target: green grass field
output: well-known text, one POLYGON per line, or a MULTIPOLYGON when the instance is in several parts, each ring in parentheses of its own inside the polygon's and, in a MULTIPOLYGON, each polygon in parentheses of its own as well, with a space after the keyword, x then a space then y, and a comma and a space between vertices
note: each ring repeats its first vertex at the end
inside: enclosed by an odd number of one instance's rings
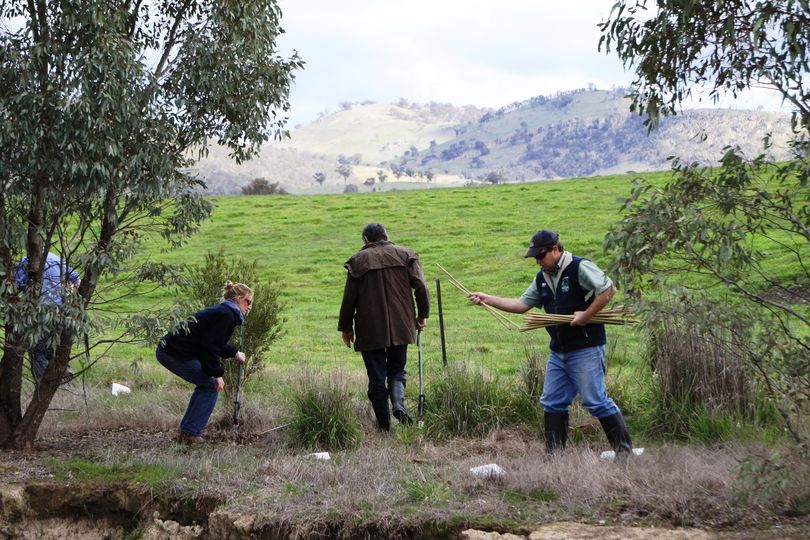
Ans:
MULTIPOLYGON (((448 362, 470 361, 503 374, 512 373, 524 363, 527 347, 547 351, 548 336, 543 329, 522 334, 505 328, 491 314, 472 304, 446 280, 437 263, 445 267, 468 288, 510 297, 520 296, 538 271, 535 261, 523 258, 530 237, 541 227, 558 231, 567 250, 605 266, 607 261, 601 247, 606 228, 620 218, 618 198, 629 195, 632 176, 617 176, 467 188, 319 196, 239 196, 214 198, 215 211, 212 219, 181 249, 164 253, 157 243, 149 245, 142 256, 174 263, 199 264, 206 252, 223 250, 226 256, 256 260, 263 276, 278 279, 287 307, 286 335, 274 344, 265 360, 268 365, 296 369, 304 364, 362 370, 358 354, 344 347, 337 331, 337 318, 346 274, 343 263, 361 247, 360 231, 367 222, 378 221, 386 225, 392 242, 407 245, 419 253, 432 294, 432 313, 423 339, 426 371, 441 365, 441 349, 435 280, 441 280, 448 362)), ((153 345, 114 347, 109 354, 115 362, 100 362, 103 377, 124 376, 116 373, 136 359, 146 367, 154 364, 153 345)), ((173 302, 172 291, 167 290, 128 301, 124 308, 135 311, 150 305, 173 302)), ((638 340, 630 327, 610 327, 609 334, 619 338, 620 348, 634 356, 638 340)), ((653 175, 662 182, 667 172, 653 175)), ((520 316, 511 316, 516 323, 522 322, 520 316)), ((621 302, 621 293, 613 302, 621 302)))
MULTIPOLYGON (((608 388, 628 419, 635 446, 648 448, 644 458, 615 467, 596 458, 608 446, 597 421, 581 407, 573 407, 568 452, 551 460, 543 459, 542 431, 517 389, 528 352, 543 361, 548 349, 548 336, 542 329, 522 334, 505 328, 484 309, 472 304, 446 280, 436 264, 446 267, 469 288, 517 298, 537 273, 535 262, 522 258, 531 235, 541 228, 558 230, 566 249, 607 266, 601 243, 607 229, 621 218, 619 198, 629 195, 632 176, 598 178, 469 188, 319 196, 240 196, 216 198, 213 219, 182 249, 164 254, 157 243, 146 245, 142 257, 198 266, 209 251, 257 261, 263 277, 279 280, 287 307, 286 333, 265 355, 266 370, 246 383, 242 425, 233 426, 229 401, 222 396, 206 435, 214 442, 192 451, 170 442, 190 394, 190 386, 161 367, 153 357, 154 344, 115 346, 88 374, 89 385, 58 392, 39 435, 51 445, 69 444, 70 453, 44 464, 56 479, 135 481, 150 487, 150 493, 174 493, 191 502, 218 495, 221 508, 239 509, 240 515, 278 516, 286 524, 334 523, 335 516, 344 516, 348 527, 364 521, 427 520, 432 524, 481 522, 505 531, 516 524, 592 520, 596 516, 637 515, 646 524, 712 523, 721 513, 729 523, 741 523, 737 516, 753 516, 751 523, 781 523, 785 515, 807 516, 807 462, 783 453, 790 481, 764 469, 742 475, 741 463, 768 444, 785 450, 787 438, 779 423, 684 409, 682 421, 688 422, 688 445, 673 446, 671 431, 656 431, 656 402, 640 336, 633 327, 610 327, 608 388), (376 433, 366 397, 366 374, 359 354, 344 347, 336 328, 345 275, 342 263, 361 247, 360 230, 369 220, 385 223, 393 241, 418 250, 435 300, 424 343, 427 412, 424 429, 398 425, 392 436, 376 433), (315 421, 300 425, 313 431, 334 427, 335 417, 359 425, 363 437, 355 449, 333 450, 333 462, 315 463, 299 445, 304 436, 292 429, 297 396, 317 397, 337 388, 345 408, 321 407, 315 421), (441 278, 449 364, 472 363, 474 369, 442 372, 435 279, 441 278), (473 466, 495 461, 509 472, 502 480, 480 479, 466 473, 473 466), (131 396, 112 397, 108 381, 135 382, 131 396), (443 437, 464 423, 467 435, 443 437), (371 487, 376 491, 372 499, 357 498, 371 487), (750 495, 757 504, 741 502, 739 494, 750 495), (469 419, 440 425, 444 417, 469 419), (77 436, 92 426, 92 436, 77 436), (672 507, 685 509, 673 517, 672 507)), ((133 313, 173 302, 173 291, 163 290, 115 306, 133 313)), ((416 412, 416 347, 410 349, 407 405, 416 412)), ((771 270, 795 278, 797 270, 775 252, 771 270)), ((669 173, 658 173, 650 179, 663 184, 669 173)), ((322 451, 322 441, 308 443, 322 451)))

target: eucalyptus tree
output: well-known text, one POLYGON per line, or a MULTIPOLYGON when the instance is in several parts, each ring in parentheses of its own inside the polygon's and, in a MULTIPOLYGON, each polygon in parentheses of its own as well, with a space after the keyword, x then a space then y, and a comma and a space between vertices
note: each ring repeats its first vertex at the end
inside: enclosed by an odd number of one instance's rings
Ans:
POLYGON ((313 179, 321 186, 322 186, 326 179, 326 176, 324 172, 317 172, 313 175, 313 179))
MULTIPOLYGON (((111 299, 100 286, 124 275, 131 281, 153 277, 159 284, 171 276, 161 264, 152 264, 135 273, 128 263, 145 235, 160 235, 175 248, 211 213, 211 205, 198 194, 202 182, 189 173, 189 166, 205 154, 207 145, 215 142, 229 148, 235 161, 248 160, 269 137, 284 137, 289 91, 296 70, 304 65, 295 53, 283 58, 277 50, 281 13, 274 0, 207 1, 203 0, 31 1, 0 0, 0 272, 0 310, 3 324, 0 369, 0 447, 31 447, 66 366, 78 343, 101 324, 118 323, 106 307, 111 299), (65 286, 62 309, 39 303, 43 254, 50 250, 60 254, 81 276, 81 285, 73 293, 65 286), (23 404, 24 351, 52 330, 55 356, 30 399, 23 404), (14 266, 24 256, 28 257, 29 286, 20 291, 14 280, 14 266)), ((141 321, 155 332, 163 325, 142 314, 141 321)))
POLYGON ((789 162, 774 163, 767 153, 773 141, 766 137, 761 155, 746 156, 737 147, 727 147, 716 169, 673 159, 673 179, 662 187, 638 180, 625 204, 625 216, 606 236, 605 246, 615 255, 612 270, 632 296, 655 290, 645 298, 649 314, 667 312, 656 300, 663 286, 676 294, 679 304, 688 306, 686 311, 706 333, 723 329, 737 344, 745 343, 748 365, 783 417, 785 426, 797 441, 807 440, 803 429, 803 408, 810 399, 810 270, 810 143, 810 59, 808 55, 810 6, 807 0, 718 0, 713 2, 624 0, 615 3, 609 19, 602 24, 601 46, 609 53, 615 52, 636 75, 631 94, 632 109, 645 116, 651 130, 661 115, 676 114, 687 99, 704 90, 712 100, 754 88, 770 88, 792 109, 793 138, 788 142, 795 154, 789 162), (724 313, 717 302, 722 295, 731 307, 724 313), (772 263, 778 256, 783 271, 777 274, 772 263), (703 277, 683 281, 686 273, 703 277))
POLYGON ((335 168, 335 172, 337 172, 344 179, 344 183, 346 183, 347 179, 351 176, 352 172, 351 166, 347 164, 340 164, 335 168))

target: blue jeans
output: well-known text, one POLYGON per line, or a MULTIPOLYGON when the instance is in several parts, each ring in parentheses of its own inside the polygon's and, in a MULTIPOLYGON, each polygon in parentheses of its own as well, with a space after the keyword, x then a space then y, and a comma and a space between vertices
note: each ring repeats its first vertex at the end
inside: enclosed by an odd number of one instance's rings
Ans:
POLYGON ((178 360, 167 353, 159 346, 156 351, 156 358, 168 370, 196 386, 180 424, 180 428, 183 432, 195 436, 201 436, 218 400, 218 393, 216 389, 216 379, 204 373, 200 361, 195 359, 186 361, 178 360))
POLYGON ((600 345, 562 353, 551 351, 547 364, 543 393, 540 399, 545 411, 551 413, 568 413, 569 408, 577 394, 581 395, 583 406, 595 417, 602 418, 619 413, 619 408, 607 394, 605 382, 606 367, 605 362, 605 345, 600 345))

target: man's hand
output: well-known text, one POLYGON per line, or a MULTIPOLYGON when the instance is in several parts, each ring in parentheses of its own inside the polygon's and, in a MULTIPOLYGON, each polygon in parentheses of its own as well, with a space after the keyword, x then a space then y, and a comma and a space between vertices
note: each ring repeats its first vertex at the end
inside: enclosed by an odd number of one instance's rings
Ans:
POLYGON ((238 351, 234 357, 234 360, 240 364, 244 364, 246 360, 246 357, 243 351, 238 351))
POLYGON ((343 341, 347 348, 351 348, 352 344, 354 340, 354 336, 353 331, 349 330, 351 331, 343 331, 342 333, 342 337, 343 341))
POLYGON ((421 331, 426 327, 426 319, 422 318, 417 318, 416 321, 416 325, 418 330, 421 331))
POLYGON ((517 299, 504 298, 480 292, 473 292, 468 295, 468 298, 477 305, 481 305, 485 304, 492 307, 511 313, 524 313, 529 310, 532 306, 525 305, 517 299))
POLYGON ((225 385, 224 380, 221 376, 216 378, 216 383, 215 388, 217 392, 219 392, 223 390, 225 385))
POLYGON ((591 317, 584 311, 577 311, 573 313, 574 318, 570 323, 571 326, 583 326, 587 325, 591 317))
POLYGON ((574 312, 574 318, 569 325, 573 326, 583 326, 589 323, 592 317, 606 306, 616 291, 615 287, 611 286, 596 297, 589 307, 584 311, 578 311, 574 312))

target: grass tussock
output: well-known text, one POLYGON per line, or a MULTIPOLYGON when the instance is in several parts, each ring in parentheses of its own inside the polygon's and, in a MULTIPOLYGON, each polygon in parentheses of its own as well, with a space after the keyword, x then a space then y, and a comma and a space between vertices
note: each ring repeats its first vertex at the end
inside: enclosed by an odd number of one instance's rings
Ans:
POLYGON ((288 440, 292 446, 300 448, 338 450, 356 447, 362 441, 362 430, 354 408, 352 396, 345 383, 341 380, 340 375, 312 373, 310 377, 305 378, 299 383, 300 387, 293 397, 291 423, 288 429, 288 440))
POLYGON ((493 375, 485 373, 480 369, 461 364, 449 367, 431 386, 427 402, 424 422, 427 437, 438 439, 455 436, 483 436, 497 428, 516 425, 536 417, 536 409, 529 394, 512 381, 504 381, 497 374, 493 375))
POLYGON ((649 408, 650 432, 670 438, 691 439, 707 442, 723 441, 732 438, 739 421, 754 417, 754 386, 745 368, 745 351, 736 336, 715 328, 709 329, 698 319, 677 311, 664 317, 656 317, 648 323, 650 360, 653 373, 649 408))

